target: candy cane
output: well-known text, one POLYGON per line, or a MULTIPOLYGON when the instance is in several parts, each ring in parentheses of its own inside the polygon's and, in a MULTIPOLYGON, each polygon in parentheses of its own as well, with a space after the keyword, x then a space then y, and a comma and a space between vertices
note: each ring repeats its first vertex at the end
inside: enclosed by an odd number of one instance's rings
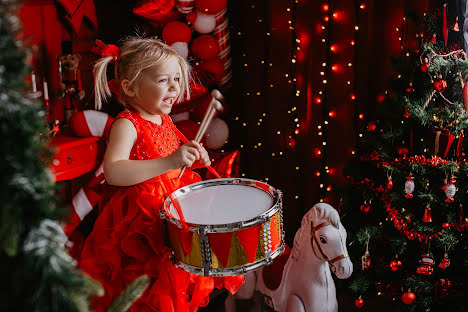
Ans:
POLYGON ((228 28, 228 19, 226 16, 227 9, 225 8, 215 15, 216 24, 215 28, 213 32, 214 37, 218 40, 218 57, 223 61, 224 65, 225 73, 220 82, 221 86, 227 86, 232 76, 231 68, 232 60, 230 55, 231 48, 229 38, 230 40, 230 34, 228 28))
POLYGON ((436 91, 437 90, 433 90, 426 101, 423 107, 423 110, 426 108, 430 101, 433 97, 436 91))

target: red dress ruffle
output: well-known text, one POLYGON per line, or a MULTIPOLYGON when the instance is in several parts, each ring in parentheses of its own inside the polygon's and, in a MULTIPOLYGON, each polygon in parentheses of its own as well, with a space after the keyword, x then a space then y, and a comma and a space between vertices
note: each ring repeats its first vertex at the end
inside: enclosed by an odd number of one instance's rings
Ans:
MULTIPOLYGON (((169 260, 170 251, 163 242, 162 225, 159 212, 166 196, 181 187, 201 180, 197 173, 187 170, 179 180, 178 169, 133 186, 118 188, 102 210, 96 221, 92 231, 86 240, 79 264, 82 270, 101 283, 105 290, 105 296, 93 299, 92 308, 97 312, 106 311, 110 305, 133 280, 144 274, 150 276, 152 282, 137 302, 128 310, 132 312, 159 311, 196 311, 199 306, 206 306, 209 300, 209 295, 215 287, 220 288, 225 284, 233 293, 243 284, 239 279, 217 279, 192 274, 175 267, 169 260)), ((121 112, 117 118, 127 118, 133 123, 137 131, 137 139, 131 152, 130 159, 141 160, 168 156, 176 150, 180 144, 170 117, 166 115, 162 116, 162 125, 158 125, 144 119, 134 110, 121 112)))

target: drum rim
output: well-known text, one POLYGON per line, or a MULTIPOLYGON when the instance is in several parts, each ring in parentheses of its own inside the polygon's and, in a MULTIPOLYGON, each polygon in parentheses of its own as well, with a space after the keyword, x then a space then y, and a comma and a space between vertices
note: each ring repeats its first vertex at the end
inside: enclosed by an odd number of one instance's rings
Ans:
POLYGON ((209 268, 207 275, 204 268, 193 266, 180 261, 174 255, 173 250, 170 254, 170 259, 173 264, 178 267, 190 273, 204 276, 217 277, 221 277, 243 275, 250 272, 272 263, 273 259, 283 253, 285 249, 285 244, 284 239, 282 239, 279 246, 273 251, 272 251, 270 256, 257 261, 247 265, 233 268, 209 268))
POLYGON ((253 226, 260 224, 268 220, 282 208, 282 194, 281 190, 277 189, 270 185, 264 182, 252 179, 242 178, 223 178, 219 179, 214 179, 197 182, 182 187, 171 193, 171 195, 166 197, 163 207, 159 213, 161 219, 166 219, 181 229, 184 227, 180 221, 168 215, 167 210, 171 202, 171 196, 176 196, 178 199, 188 195, 186 189, 195 190, 215 185, 226 185, 239 184, 254 187, 271 195, 274 203, 270 208, 258 216, 248 220, 235 222, 231 223, 210 225, 211 224, 199 224, 186 222, 186 230, 193 231, 200 233, 217 233, 230 232, 234 230, 244 229, 253 226), (268 191, 257 186, 258 182, 268 187, 268 191))

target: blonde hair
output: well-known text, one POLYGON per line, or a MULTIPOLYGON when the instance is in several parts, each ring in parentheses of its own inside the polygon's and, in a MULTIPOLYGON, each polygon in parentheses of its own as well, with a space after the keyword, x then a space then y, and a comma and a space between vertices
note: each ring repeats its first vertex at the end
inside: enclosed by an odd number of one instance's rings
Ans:
MULTIPOLYGON (((191 68, 184 58, 180 56, 177 52, 170 47, 159 40, 148 38, 128 37, 124 42, 120 51, 120 60, 115 63, 115 80, 120 90, 119 100, 125 103, 125 94, 120 86, 121 80, 126 79, 130 81, 130 86, 137 83, 141 73, 147 69, 161 64, 174 57, 176 58, 179 64, 181 72, 180 81, 180 92, 176 100, 179 103, 184 97, 190 98, 189 82, 191 78, 190 73, 191 68)), ((103 102, 111 96, 111 92, 108 85, 107 73, 107 69, 114 57, 109 56, 98 60, 94 67, 95 108, 100 110, 103 102)))

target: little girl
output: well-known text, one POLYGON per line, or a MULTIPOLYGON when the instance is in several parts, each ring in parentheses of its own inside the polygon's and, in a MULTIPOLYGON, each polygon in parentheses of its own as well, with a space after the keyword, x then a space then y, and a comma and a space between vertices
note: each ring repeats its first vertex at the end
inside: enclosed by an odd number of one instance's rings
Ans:
POLYGON ((127 109, 119 114, 112 126, 104 159, 104 172, 107 183, 118 187, 98 217, 91 233, 87 238, 80 260, 80 267, 104 285, 106 295, 93 301, 93 307, 97 312, 106 311, 109 306, 134 279, 144 274, 150 275, 152 282, 145 292, 129 311, 196 311, 200 305, 207 305, 209 293, 213 290, 214 282, 212 278, 193 275, 173 266, 169 259, 169 249, 163 244, 162 229, 159 211, 166 197, 180 187, 202 180, 189 168, 210 166, 210 160, 205 148, 194 141, 180 146, 177 130, 168 115, 173 105, 182 99, 185 93, 189 93, 189 67, 184 59, 168 46, 155 39, 130 38, 123 45, 120 51, 114 46, 105 46, 101 58, 95 66, 95 82, 96 106, 100 108, 101 102, 111 95, 106 76, 108 64, 115 62, 115 81, 118 85, 120 101, 126 104, 127 109), (188 170, 179 178, 182 166, 187 166, 188 170))

